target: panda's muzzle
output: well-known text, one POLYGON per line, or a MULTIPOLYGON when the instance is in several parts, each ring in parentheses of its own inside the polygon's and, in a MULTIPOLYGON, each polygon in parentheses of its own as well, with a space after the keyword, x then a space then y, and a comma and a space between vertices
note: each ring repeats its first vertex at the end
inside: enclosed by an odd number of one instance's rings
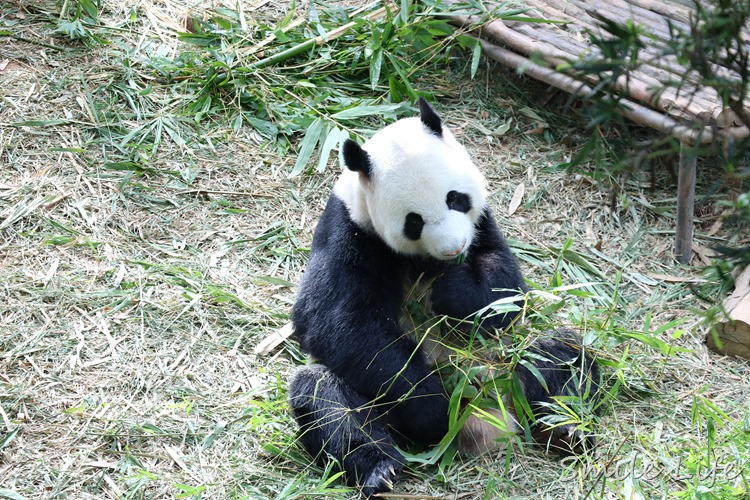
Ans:
POLYGON ((441 251, 441 255, 447 258, 452 258, 457 256, 463 252, 466 246, 466 239, 463 242, 452 249, 441 251))

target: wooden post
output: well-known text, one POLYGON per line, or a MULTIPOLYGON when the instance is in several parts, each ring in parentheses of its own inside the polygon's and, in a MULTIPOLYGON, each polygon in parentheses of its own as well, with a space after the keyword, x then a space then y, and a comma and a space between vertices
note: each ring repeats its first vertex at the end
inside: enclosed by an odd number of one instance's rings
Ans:
POLYGON ((677 218, 675 252, 677 259, 684 264, 689 264, 692 254, 693 220, 697 155, 698 147, 683 139, 680 148, 678 183, 677 204, 677 218))

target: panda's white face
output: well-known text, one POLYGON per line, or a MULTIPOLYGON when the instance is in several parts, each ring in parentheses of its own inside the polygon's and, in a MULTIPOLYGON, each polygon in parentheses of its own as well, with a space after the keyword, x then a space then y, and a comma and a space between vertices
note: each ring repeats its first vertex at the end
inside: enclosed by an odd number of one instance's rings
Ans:
POLYGON ((349 158, 345 147, 344 160, 347 167, 335 187, 334 192, 347 206, 354 221, 364 227, 373 229, 393 250, 403 254, 428 256, 443 260, 452 259, 467 251, 475 236, 475 225, 485 206, 486 200, 485 180, 464 149, 441 123, 427 103, 419 103, 423 106, 422 117, 402 119, 378 132, 360 148, 355 144, 349 144, 349 158), (431 113, 432 123, 425 120, 425 113, 431 113))

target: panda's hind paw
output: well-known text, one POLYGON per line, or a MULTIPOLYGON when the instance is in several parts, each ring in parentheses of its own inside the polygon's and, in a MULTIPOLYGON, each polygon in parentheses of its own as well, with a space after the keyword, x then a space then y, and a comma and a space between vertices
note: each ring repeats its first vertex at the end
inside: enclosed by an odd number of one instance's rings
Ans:
POLYGON ((577 456, 588 454, 596 455, 596 441, 593 434, 577 429, 575 425, 563 425, 552 428, 544 427, 544 425, 540 425, 532 429, 532 435, 539 444, 545 447, 547 452, 551 452, 562 457, 577 456))
POLYGON ((361 489, 364 496, 368 498, 376 494, 388 492, 392 491, 394 482, 396 481, 402 469, 402 464, 394 460, 383 460, 375 465, 364 478, 361 484, 361 489))

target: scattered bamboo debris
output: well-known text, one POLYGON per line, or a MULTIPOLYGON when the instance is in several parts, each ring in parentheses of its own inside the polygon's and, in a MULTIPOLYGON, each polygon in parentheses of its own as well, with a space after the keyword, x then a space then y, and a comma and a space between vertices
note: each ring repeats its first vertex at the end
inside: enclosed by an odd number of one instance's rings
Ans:
POLYGON ((286 340, 293 334, 294 330, 293 324, 289 322, 279 329, 272 332, 260 342, 256 346, 253 350, 253 354, 264 356, 269 354, 286 340))

